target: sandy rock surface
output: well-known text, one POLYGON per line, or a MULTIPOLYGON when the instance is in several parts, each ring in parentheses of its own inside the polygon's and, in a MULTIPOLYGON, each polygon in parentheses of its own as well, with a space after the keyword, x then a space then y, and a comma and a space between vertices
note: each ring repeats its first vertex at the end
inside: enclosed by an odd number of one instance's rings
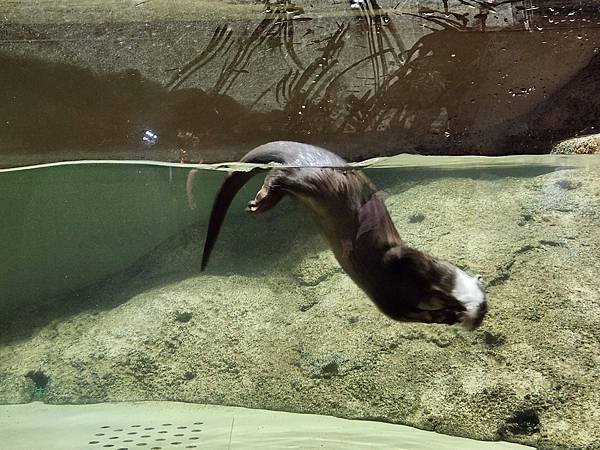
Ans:
POLYGON ((337 265, 302 209, 289 202, 263 217, 250 220, 238 212, 230 216, 207 273, 196 273, 204 229, 197 226, 161 245, 137 267, 100 285, 40 308, 35 319, 25 310, 0 337, 0 403, 30 402, 38 371, 48 378, 42 399, 49 403, 84 403, 125 400, 171 400, 232 405, 390 421, 477 439, 503 439, 537 446, 543 449, 600 449, 600 368, 600 291, 597 278, 600 271, 600 180, 596 168, 555 171, 541 169, 468 171, 413 174, 385 171, 372 172, 372 176, 389 195, 386 202, 404 240, 475 273, 484 275, 491 309, 482 327, 474 333, 447 326, 395 323, 381 315, 337 265))
POLYGON ((552 148, 552 153, 557 154, 600 154, 600 134, 593 134, 591 135, 583 136, 565 140, 559 143, 552 148))

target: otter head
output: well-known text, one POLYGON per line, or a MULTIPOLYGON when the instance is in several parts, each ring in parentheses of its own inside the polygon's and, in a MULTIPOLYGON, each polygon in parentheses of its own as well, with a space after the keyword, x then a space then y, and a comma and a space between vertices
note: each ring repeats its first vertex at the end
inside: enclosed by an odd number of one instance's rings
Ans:
POLYGON ((396 246, 387 251, 384 257, 384 267, 392 283, 385 296, 386 300, 377 303, 389 316, 398 320, 405 320, 429 323, 460 324, 468 330, 472 330, 480 326, 487 311, 487 303, 480 276, 471 276, 457 267, 445 261, 439 261, 413 248, 401 246, 396 246))
POLYGON ((469 275, 462 270, 447 263, 448 265, 452 266, 453 272, 451 296, 459 302, 465 309, 461 316, 461 322, 464 327, 470 330, 475 329, 480 326, 487 311, 487 302, 480 275, 474 277, 469 275))

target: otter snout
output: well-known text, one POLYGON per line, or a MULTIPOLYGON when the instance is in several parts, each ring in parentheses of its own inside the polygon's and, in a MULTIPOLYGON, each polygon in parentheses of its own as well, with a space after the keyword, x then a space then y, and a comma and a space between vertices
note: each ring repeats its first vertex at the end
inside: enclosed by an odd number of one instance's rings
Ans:
POLYGON ((461 316, 460 322, 463 327, 469 330, 474 330, 480 326, 488 310, 485 292, 479 275, 474 277, 469 275, 460 269, 455 268, 455 272, 454 283, 452 291, 452 295, 465 309, 461 316))
POLYGON ((487 302, 483 301, 482 303, 478 305, 477 309, 472 311, 467 311, 463 314, 462 319, 460 322, 462 326, 466 329, 470 331, 474 330, 479 327, 482 323, 486 313, 487 313, 487 302))

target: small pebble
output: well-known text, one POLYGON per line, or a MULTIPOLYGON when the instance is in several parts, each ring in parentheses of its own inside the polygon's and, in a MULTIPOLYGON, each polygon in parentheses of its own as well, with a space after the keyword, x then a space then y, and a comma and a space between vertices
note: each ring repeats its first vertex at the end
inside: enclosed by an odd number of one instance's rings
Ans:
POLYGON ((424 214, 419 212, 411 215, 408 220, 409 223, 418 223, 423 221, 424 219, 425 221, 425 216, 424 214))

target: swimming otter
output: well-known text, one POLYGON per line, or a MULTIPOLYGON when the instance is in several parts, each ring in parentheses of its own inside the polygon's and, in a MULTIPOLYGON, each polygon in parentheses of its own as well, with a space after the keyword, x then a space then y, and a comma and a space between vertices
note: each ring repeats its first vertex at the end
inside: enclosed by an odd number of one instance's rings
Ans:
MULTIPOLYGON (((347 162, 338 156, 322 148, 297 142, 278 141, 259 146, 245 155, 240 161, 255 163, 280 163, 295 168, 273 168, 267 176, 262 187, 254 199, 248 203, 247 212, 259 214, 275 206, 285 194, 290 194, 297 198, 311 210, 321 231, 342 268, 371 299, 383 313, 395 320, 450 324, 461 323, 466 329, 475 329, 480 325, 487 310, 485 295, 478 276, 472 277, 450 263, 436 259, 403 243, 380 196, 365 174, 348 166, 347 162)), ((261 169, 253 169, 248 172, 234 172, 228 175, 217 194, 211 213, 203 255, 201 270, 205 269, 228 208, 236 194, 246 182, 261 169)))

